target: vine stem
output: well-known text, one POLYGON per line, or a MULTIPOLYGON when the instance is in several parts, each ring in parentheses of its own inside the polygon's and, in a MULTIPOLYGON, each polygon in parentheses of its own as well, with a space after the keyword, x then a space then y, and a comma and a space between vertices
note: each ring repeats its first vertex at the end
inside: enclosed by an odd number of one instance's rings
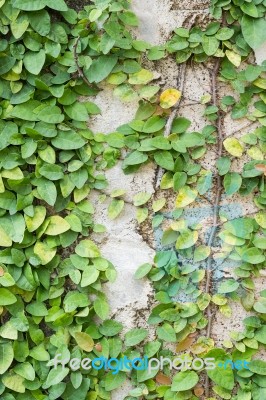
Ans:
MULTIPOLYGON (((212 227, 210 235, 208 241, 208 245, 210 249, 212 249, 216 236, 219 223, 219 212, 221 200, 222 192, 222 179, 218 172, 216 168, 216 191, 213 206, 213 214, 212 227)), ((218 58, 215 64, 212 75, 212 101, 214 106, 219 106, 218 101, 218 95, 217 91, 218 83, 218 75, 220 67, 220 59, 218 58)), ((220 109, 218 112, 217 127, 217 156, 220 158, 223 152, 223 138, 224 140, 222 117, 220 109)), ((205 292, 209 294, 211 292, 212 278, 212 261, 213 263, 212 251, 207 260, 205 292)), ((208 322, 206 335, 209 339, 211 335, 213 316, 211 307, 211 303, 207 308, 207 316, 208 322)), ((210 384, 208 375, 206 375, 205 388, 205 394, 207 399, 209 397, 210 389, 210 384)))
POLYGON ((80 40, 80 36, 78 36, 76 41, 73 46, 73 50, 75 65, 76 65, 79 76, 89 87, 92 87, 91 83, 89 81, 86 77, 82 69, 79 65, 78 59, 77 48, 78 44, 80 40))
MULTIPOLYGON (((184 62, 180 67, 177 83, 178 90, 182 93, 180 98, 175 105, 167 121, 164 132, 164 137, 168 137, 170 135, 173 123, 181 104, 182 100, 182 94, 184 90, 186 77, 187 66, 187 62, 184 62)), ((161 167, 159 167, 156 174, 155 181, 155 189, 158 189, 160 186, 162 178, 164 173, 164 169, 161 167)), ((187 29, 191 29, 194 23, 197 16, 197 14, 194 14, 190 19, 189 24, 188 23, 187 26, 183 26, 187 28, 187 29)))

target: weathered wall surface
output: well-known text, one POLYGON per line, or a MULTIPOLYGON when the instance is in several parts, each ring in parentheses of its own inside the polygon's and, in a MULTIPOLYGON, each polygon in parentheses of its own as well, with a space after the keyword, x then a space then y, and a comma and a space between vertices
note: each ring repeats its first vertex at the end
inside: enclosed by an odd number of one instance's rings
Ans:
MULTIPOLYGON (((146 321, 153 299, 152 287, 148 281, 136 281, 133 277, 134 272, 138 266, 153 259, 155 245, 152 230, 148 228, 142 228, 138 226, 135 216, 135 207, 131 204, 133 196, 142 191, 154 193, 154 185, 155 169, 153 165, 149 165, 133 175, 124 175, 119 164, 107 172, 109 187, 106 191, 108 195, 115 189, 126 188, 126 205, 120 217, 111 222, 107 216, 107 209, 110 198, 100 205, 95 195, 96 217, 97 222, 105 225, 107 230, 100 239, 98 234, 94 239, 99 242, 103 255, 109 259, 117 268, 118 276, 116 283, 106 285, 106 290, 111 308, 111 315, 122 322, 126 329, 138 326, 147 326, 146 321)), ((199 21, 207 21, 209 1, 205 0, 132 0, 132 6, 140 20, 140 26, 136 33, 137 37, 155 44, 164 43, 174 28, 182 25, 187 18, 196 14, 199 21)), ((200 65, 196 67, 188 67, 187 75, 182 104, 179 114, 187 117, 192 120, 192 129, 197 130, 204 126, 205 121, 202 116, 204 107, 196 104, 203 95, 210 92, 210 70, 200 65)), ((137 106, 137 102, 123 104, 113 96, 111 87, 105 87, 95 100, 102 110, 102 115, 94 118, 90 125, 94 132, 114 132, 118 126, 131 120, 134 116, 137 106)), ((216 316, 212 336, 219 342, 228 339, 229 331, 242 329, 241 322, 243 315, 241 309, 234 305, 232 318, 228 320, 220 314, 216 316)), ((177 87, 178 67, 172 58, 154 63, 154 71, 158 73, 158 83, 163 87, 177 87)), ((235 196, 231 199, 230 204, 224 203, 224 207, 233 218, 250 213, 255 210, 249 198, 244 199, 235 196)), ((237 130, 239 135, 245 132, 247 121, 238 121, 234 124, 226 119, 224 129, 229 136, 237 130)), ((208 156, 200 161, 206 169, 213 168, 215 156, 208 152, 208 156)), ((113 395, 113 400, 121 400, 128 392, 128 382, 113 395)), ((261 62, 266 56, 265 46, 257 52, 257 62, 261 62)), ((203 212, 202 217, 207 230, 212 215, 203 212)), ((206 210, 209 206, 207 199, 205 204, 201 203, 194 206, 198 215, 199 206, 206 210)), ((166 207, 171 210, 173 200, 170 196, 166 207)), ((223 271, 227 276, 231 274, 230 266, 223 271)), ((221 87, 221 91, 228 93, 228 88, 221 87)), ((259 279, 258 288, 262 283, 259 279)))

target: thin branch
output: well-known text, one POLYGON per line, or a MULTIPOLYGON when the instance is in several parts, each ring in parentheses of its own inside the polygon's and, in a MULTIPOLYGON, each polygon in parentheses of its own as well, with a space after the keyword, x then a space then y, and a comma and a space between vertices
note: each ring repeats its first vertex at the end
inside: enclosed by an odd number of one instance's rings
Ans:
MULTIPOLYGON (((182 100, 182 96, 175 105, 167 121, 164 132, 164 137, 168 137, 170 135, 173 123, 179 109, 182 100)), ((177 86, 181 93, 183 93, 185 85, 187 66, 187 62, 183 62, 185 63, 181 64, 177 83, 177 86)), ((164 169, 161 167, 159 167, 156 174, 155 181, 155 189, 158 189, 160 186, 163 174, 164 174, 164 169)), ((187 24, 187 29, 191 29, 194 23, 197 16, 196 14, 191 17, 191 18, 188 25, 187 24)))
MULTIPOLYGON (((209 237, 208 244, 209 247, 212 248, 215 240, 219 223, 219 212, 221 200, 222 190, 222 179, 217 170, 216 171, 216 191, 214 203, 213 208, 213 216, 212 229, 209 237)), ((217 92, 218 80, 218 75, 220 67, 220 60, 219 57, 216 61, 214 69, 212 75, 212 101, 214 106, 218 106, 218 96, 217 92)), ((218 157, 221 157, 223 152, 223 141, 224 137, 223 132, 223 127, 221 111, 218 112, 217 127, 217 153, 218 157)), ((205 293, 211 293, 212 275, 212 261, 213 263, 212 251, 207 260, 205 293)), ((210 339, 212 327, 213 315, 210 303, 207 309, 207 316, 208 322, 206 335, 210 339)), ((205 382, 205 395, 207 399, 209 397, 210 389, 209 378, 207 374, 205 382)))
POLYGON ((77 47, 80 40, 80 36, 79 35, 74 45, 73 46, 73 50, 75 65, 76 65, 79 76, 89 87, 92 87, 92 85, 88 80, 85 75, 82 69, 79 65, 77 50, 77 47))

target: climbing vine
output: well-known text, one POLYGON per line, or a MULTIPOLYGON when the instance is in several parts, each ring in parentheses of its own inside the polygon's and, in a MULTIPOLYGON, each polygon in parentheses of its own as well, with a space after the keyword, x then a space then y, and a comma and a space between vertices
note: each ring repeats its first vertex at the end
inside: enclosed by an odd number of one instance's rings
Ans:
MULTIPOLYGON (((255 65, 253 50, 266 41, 265 0, 212 0, 211 8, 212 20, 208 24, 192 19, 182 27, 177 28, 165 45, 153 46, 144 41, 135 39, 134 28, 139 24, 127 0, 93 0, 78 13, 62 0, 0 0, 0 93, 2 99, 0 105, 0 314, 0 395, 3 400, 63 399, 106 400, 129 376, 133 387, 126 398, 178 400, 209 399, 260 400, 266 397, 266 362, 259 359, 259 351, 266 345, 266 291, 257 294, 253 279, 263 274, 266 244, 265 184, 266 166, 266 64, 255 65), (96 191, 102 197, 107 184, 104 171, 114 166, 122 157, 125 174, 133 173, 150 161, 157 165, 154 195, 140 192, 132 200, 137 209, 137 220, 141 224, 151 215, 154 230, 165 225, 166 190, 177 194, 169 225, 163 231, 160 247, 153 261, 139 267, 135 274, 136 279, 148 278, 153 282, 156 304, 147 322, 156 328, 156 340, 148 341, 146 328, 135 328, 121 337, 122 324, 109 317, 108 303, 102 284, 116 280, 115 266, 102 256, 91 236, 106 230, 94 220, 94 206, 89 194, 96 191), (167 357, 171 359, 186 350, 205 359, 214 357, 217 367, 213 370, 186 368, 174 374, 166 364, 163 370, 120 371, 114 376, 112 370, 53 368, 53 359, 58 355, 67 360, 89 356, 92 360, 102 356, 108 358, 167 357), (103 83, 111 85, 115 96, 124 101, 140 100, 135 119, 109 134, 95 133, 89 128, 91 117, 101 112, 92 99, 102 88, 103 83), (187 63, 211 63, 211 91, 201 98, 207 123, 201 131, 190 131, 191 121, 179 113, 184 94, 187 63), (238 302, 250 314, 243 320, 244 332, 232 332, 231 338, 218 347, 212 335, 213 317, 220 312, 230 318, 232 302, 238 302), (180 66, 177 88, 164 89, 152 82, 158 78, 145 65, 172 56, 180 66), (252 197, 256 212, 232 218, 222 209, 222 200, 236 195, 252 197), (186 211, 203 199, 207 200, 212 210, 210 230, 186 218, 186 211), (241 128, 228 136, 223 119, 229 115, 233 120, 247 118, 249 132, 243 135, 241 128), (234 263, 231 276, 222 279, 217 288, 213 279, 218 260, 234 263), (227 360, 246 360, 250 369, 218 369, 218 364, 227 360), (201 161, 208 151, 217 154, 213 170, 202 168, 201 161), (230 95, 221 96, 221 86, 230 87, 230 95), (180 302, 180 294, 192 297, 193 301, 180 302), (235 160, 244 161, 235 173, 235 160)), ((107 216, 115 220, 125 205, 123 189, 111 193, 107 216)))

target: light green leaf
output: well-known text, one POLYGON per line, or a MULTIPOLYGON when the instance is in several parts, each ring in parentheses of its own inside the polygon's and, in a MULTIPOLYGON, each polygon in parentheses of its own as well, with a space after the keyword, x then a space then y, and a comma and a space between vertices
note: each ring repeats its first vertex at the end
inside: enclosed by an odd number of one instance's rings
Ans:
POLYGON ((5 374, 2 378, 2 382, 4 385, 4 386, 13 391, 19 393, 25 393, 26 388, 25 387, 24 382, 24 378, 12 372, 5 374))
POLYGON ((198 233, 197 231, 193 231, 189 229, 185 229, 187 230, 183 230, 178 237, 176 243, 176 249, 180 250, 187 249, 193 246, 197 242, 198 238, 198 233))
POLYGON ((185 186, 184 187, 180 189, 177 197, 175 203, 176 208, 183 208, 190 204, 194 202, 198 195, 198 193, 196 190, 192 189, 189 188, 191 187, 185 186))
POLYGON ((223 182, 225 190, 228 195, 231 195, 237 192, 240 188, 242 183, 242 179, 241 175, 235 172, 231 172, 233 173, 228 173, 224 176, 224 180, 223 182))
POLYGON ((128 346, 135 346, 141 342, 147 337, 148 333, 146 329, 142 328, 135 328, 126 333, 125 338, 125 345, 128 346))
POLYGON ((167 151, 156 151, 154 155, 155 162, 161 167, 167 170, 174 170, 174 161, 173 157, 171 153, 167 151))
POLYGON ((152 265, 148 263, 147 263, 145 264, 144 264, 139 267, 138 268, 135 272, 134 275, 135 279, 141 279, 147 275, 150 271, 152 269, 152 265))
POLYGON ((11 343, 9 342, 5 343, 1 343, 0 346, 0 374, 3 375, 8 369, 12 363, 14 356, 13 348, 11 343))
POLYGON ((210 256, 211 250, 209 246, 201 245, 195 249, 194 256, 194 262, 199 262, 204 260, 210 256))
POLYGON ((114 375, 112 371, 109 371, 105 377, 103 381, 104 386, 106 391, 112 391, 116 389, 122 385, 126 379, 126 373, 124 372, 119 371, 118 373, 114 375))
POLYGON ((258 48, 259 47, 265 42, 266 38, 266 21, 264 18, 260 18, 256 19, 251 17, 247 15, 242 16, 241 24, 242 32, 245 40, 253 50, 258 48))
POLYGON ((59 149, 66 150, 71 150, 78 149, 84 146, 86 142, 85 141, 79 134, 72 130, 64 131, 60 131, 59 129, 57 136, 53 138, 51 142, 53 146, 59 149))
POLYGON ((174 329, 170 324, 166 323, 162 324, 164 325, 158 327, 157 330, 157 334, 158 338, 164 341, 169 342, 176 342, 176 333, 174 329))
POLYGON ((198 382, 199 381, 199 377, 197 373, 193 371, 183 371, 185 372, 180 372, 175 375, 172 383, 171 390, 174 391, 180 392, 189 390, 193 388, 198 382))
POLYGON ((47 179, 43 179, 43 178, 38 180, 37 192, 45 202, 51 206, 52 206, 55 204, 57 196, 57 192, 55 184, 47 179))
POLYGON ((226 150, 232 155, 236 157, 241 157, 243 153, 244 149, 243 145, 240 143, 238 139, 234 138, 226 138, 223 143, 226 150))
POLYGON ((75 339, 79 347, 83 350, 87 352, 91 352, 92 351, 94 346, 94 342, 91 336, 86 333, 82 332, 76 332, 75 335, 75 339))
POLYGON ((53 259, 56 254, 56 248, 51 248, 44 242, 36 242, 35 246, 34 247, 34 253, 40 258, 42 266, 47 264, 53 259))
POLYGON ((58 365, 57 368, 52 368, 49 373, 45 382, 43 386, 44 388, 48 388, 52 386, 56 385, 63 381, 63 379, 67 376, 69 372, 69 368, 63 367, 62 365, 58 365))
POLYGON ((133 198, 133 203, 135 206, 139 206, 143 205, 148 202, 151 197, 151 194, 144 192, 143 192, 136 194, 133 198))
POLYGON ((38 75, 42 69, 44 65, 46 56, 45 51, 41 49, 39 52, 34 52, 30 51, 26 52, 26 53, 23 60, 25 67, 28 71, 34 75, 38 75))
POLYGON ((13 3, 13 7, 17 8, 21 10, 28 11, 36 11, 45 8, 46 4, 46 0, 14 0, 13 3))
POLYGON ((118 217, 124 208, 124 206, 125 202, 122 200, 113 199, 109 205, 108 208, 108 217, 113 220, 114 219, 118 217))
POLYGON ((47 235, 56 236, 65 232, 69 230, 70 229, 70 225, 66 220, 59 216, 52 216, 47 219, 47 221, 50 223, 45 231, 46 236, 47 235))
POLYGON ((88 239, 84 240, 83 240, 76 246, 75 251, 78 255, 82 257, 93 258, 100 257, 100 252, 98 248, 95 243, 88 239))

